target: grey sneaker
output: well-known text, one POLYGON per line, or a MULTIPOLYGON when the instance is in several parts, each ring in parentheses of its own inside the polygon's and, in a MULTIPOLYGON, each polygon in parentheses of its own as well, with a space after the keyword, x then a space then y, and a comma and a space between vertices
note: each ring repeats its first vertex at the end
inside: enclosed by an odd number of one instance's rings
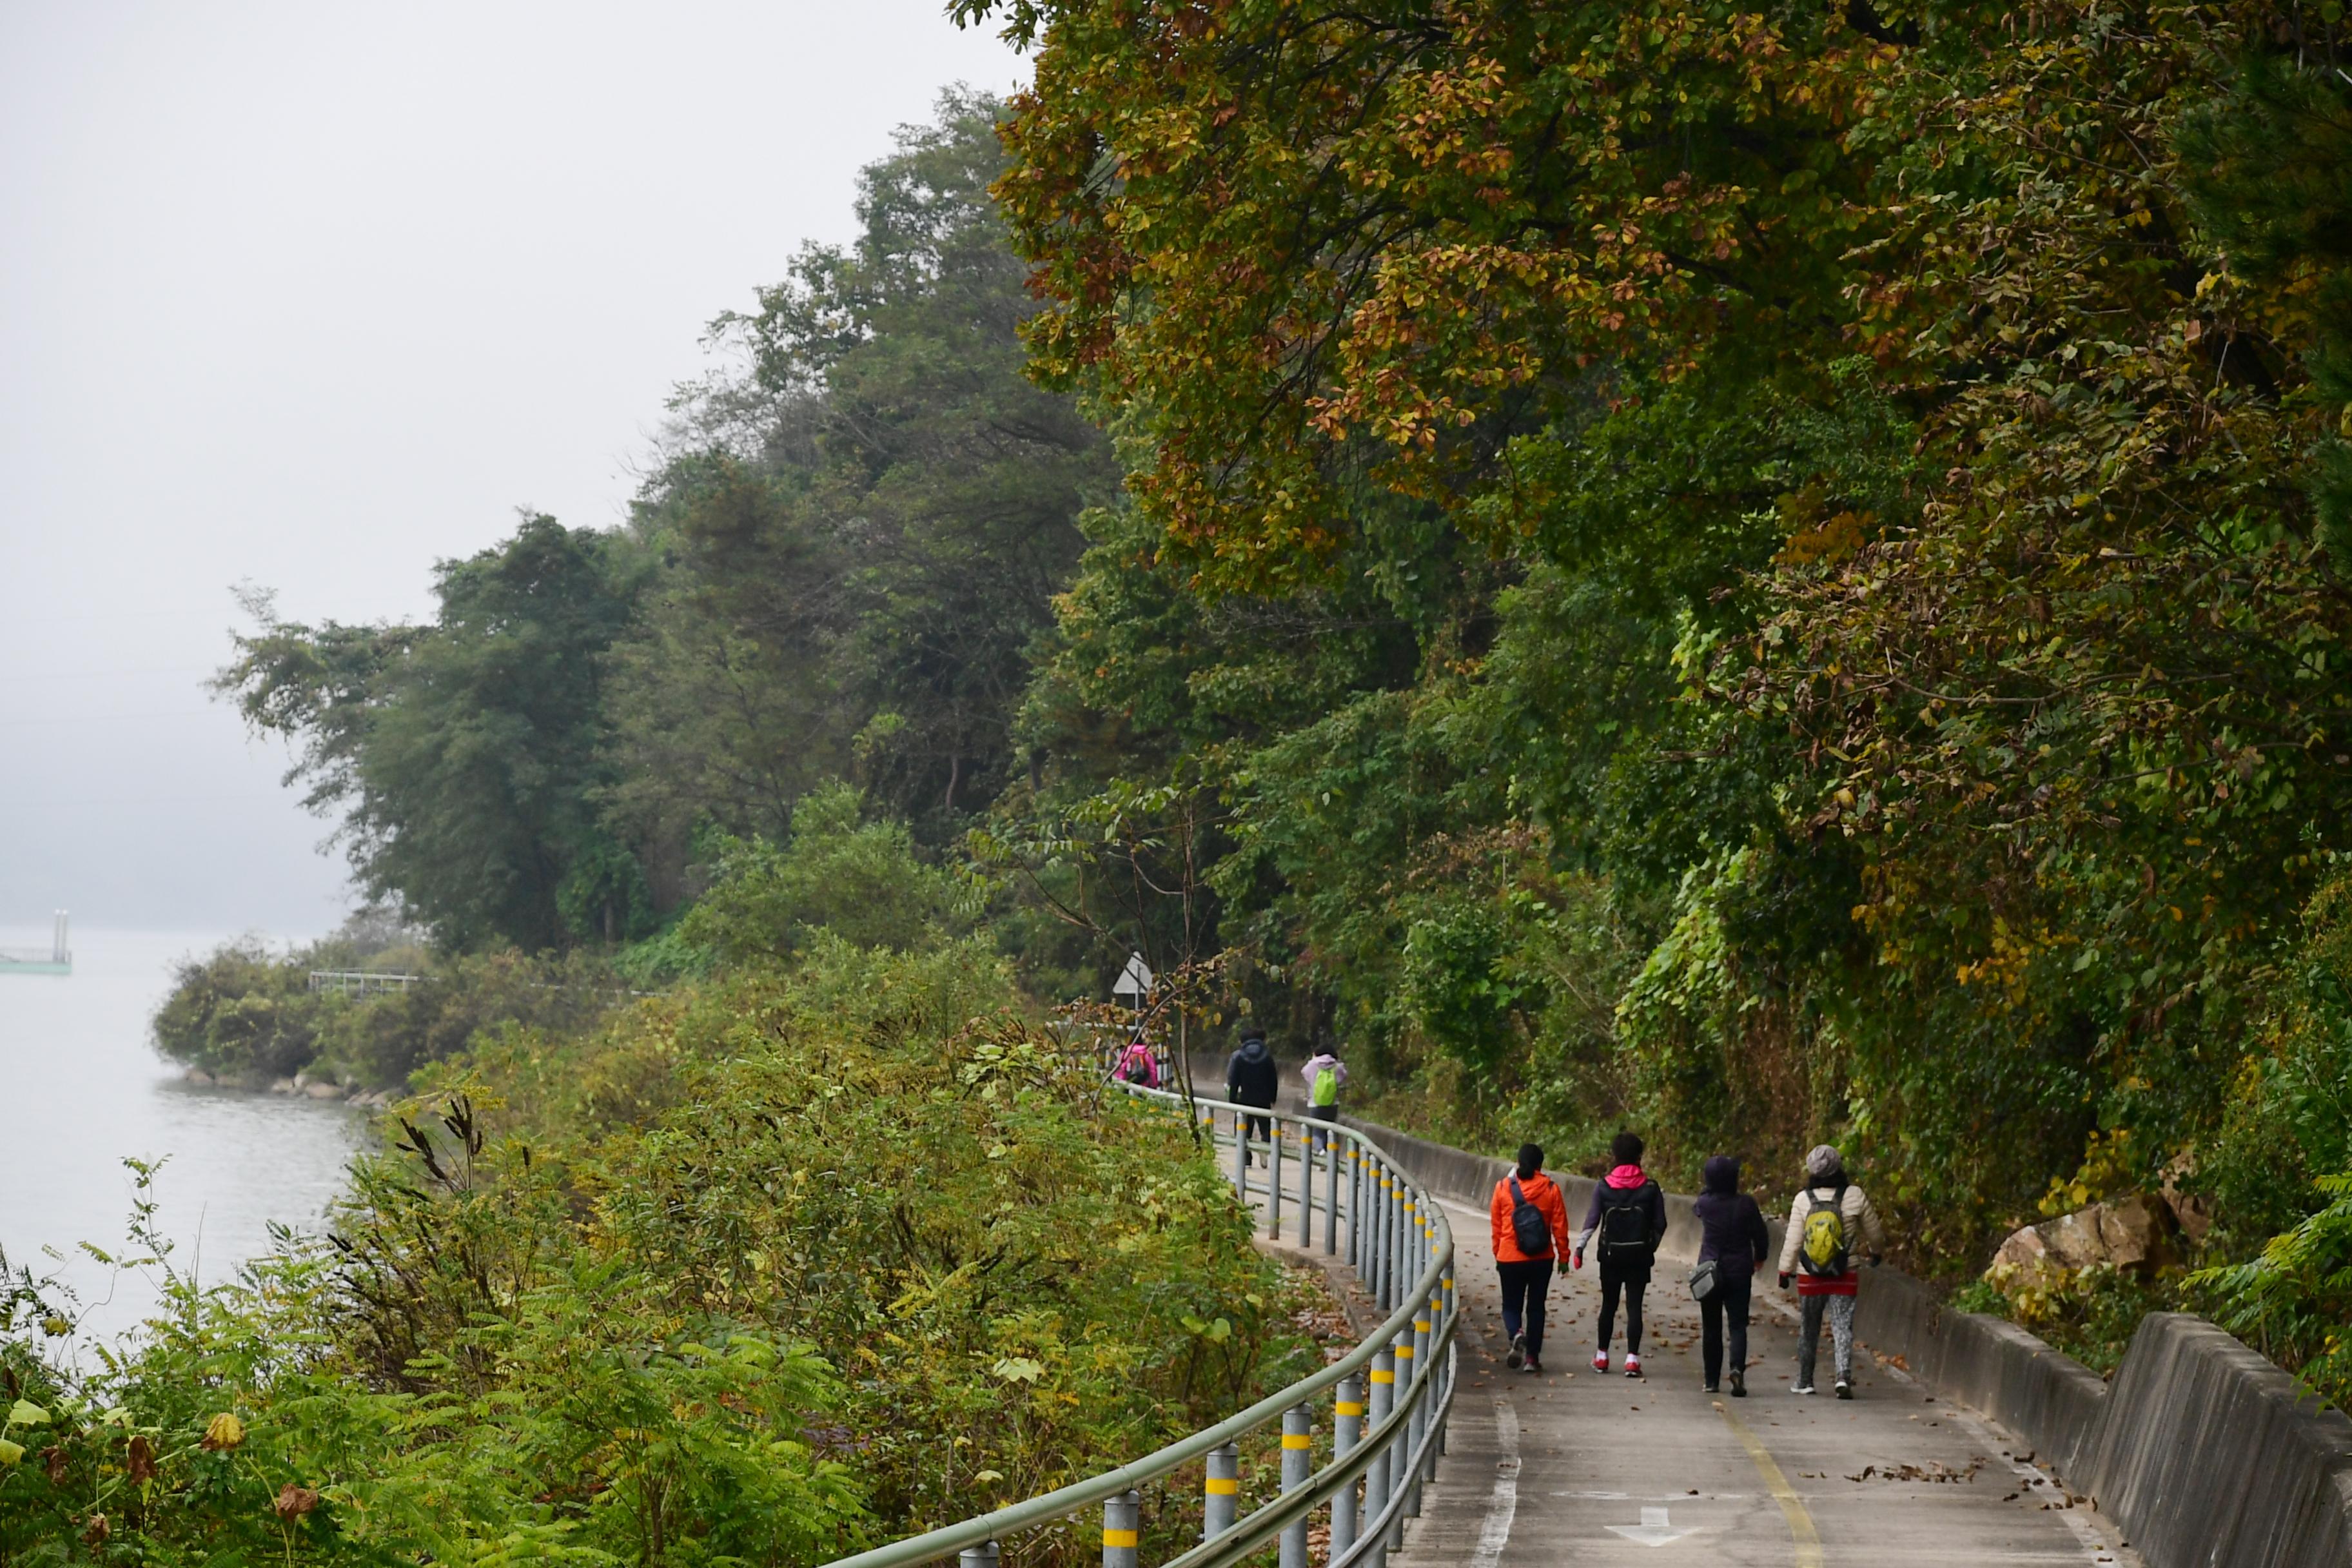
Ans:
POLYGON ((1792 1394, 1809 1396, 1816 1394, 1817 1390, 1811 1383, 1795 1385, 1791 1390, 1792 1394))
POLYGON ((1512 1338, 1506 1360, 1507 1368, 1519 1370, 1526 1359, 1526 1336, 1523 1331, 1512 1338))
POLYGON ((1851 1400, 1853 1396, 1851 1382, 1842 1377, 1835 1384, 1835 1397, 1840 1400, 1851 1400))

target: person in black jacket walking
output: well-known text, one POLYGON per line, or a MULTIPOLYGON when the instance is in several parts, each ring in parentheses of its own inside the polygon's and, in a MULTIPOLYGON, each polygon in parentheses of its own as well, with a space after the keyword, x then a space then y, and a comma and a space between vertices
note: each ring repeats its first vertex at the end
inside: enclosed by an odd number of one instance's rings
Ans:
POLYGON ((1599 1260, 1602 1299, 1598 1325, 1599 1346, 1591 1361, 1596 1372, 1609 1371, 1609 1348, 1621 1293, 1625 1310, 1627 1354, 1624 1370, 1628 1377, 1641 1377, 1642 1300, 1668 1222, 1663 1191, 1641 1168, 1644 1142, 1631 1131, 1621 1131, 1612 1142, 1612 1168, 1595 1187, 1585 1222, 1572 1256, 1572 1266, 1580 1269, 1588 1242, 1593 1245, 1599 1260))
MULTIPOLYGON (((1265 1039, 1263 1029, 1253 1021, 1244 1021, 1240 1027, 1240 1047, 1230 1057, 1226 1076, 1226 1099, 1237 1104, 1271 1109, 1277 1102, 1278 1071, 1265 1039)), ((1246 1116, 1247 1138, 1263 1143, 1271 1142, 1271 1118, 1261 1115, 1246 1116)))
POLYGON ((1716 1286, 1701 1300, 1705 1392, 1718 1393, 1728 1330, 1730 1395, 1744 1398, 1748 1336, 1753 1273, 1769 1256, 1769 1234, 1754 1197, 1738 1190, 1739 1163, 1734 1156, 1711 1156, 1703 1166, 1703 1190, 1693 1205, 1703 1230, 1698 1261, 1715 1263, 1716 1286))

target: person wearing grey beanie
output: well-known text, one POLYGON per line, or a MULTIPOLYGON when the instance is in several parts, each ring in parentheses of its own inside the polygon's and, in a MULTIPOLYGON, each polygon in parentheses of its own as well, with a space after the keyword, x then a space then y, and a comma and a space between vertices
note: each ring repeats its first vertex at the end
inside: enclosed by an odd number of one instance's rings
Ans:
POLYGON ((1836 1370, 1836 1397, 1852 1399, 1853 1321, 1859 1279, 1852 1259, 1857 1245, 1875 1267, 1886 1247, 1883 1225, 1866 1194, 1846 1173, 1842 1156, 1832 1145, 1815 1146, 1805 1158, 1807 1184, 1793 1199, 1779 1265, 1779 1284, 1786 1290, 1795 1278, 1801 1305, 1798 1379, 1792 1393, 1812 1394, 1821 1329, 1826 1317, 1832 1330, 1836 1370))

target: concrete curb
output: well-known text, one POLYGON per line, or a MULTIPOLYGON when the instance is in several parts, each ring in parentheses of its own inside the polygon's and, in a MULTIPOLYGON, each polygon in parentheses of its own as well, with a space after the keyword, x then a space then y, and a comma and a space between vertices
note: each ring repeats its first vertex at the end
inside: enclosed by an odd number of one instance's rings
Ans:
MULTIPOLYGON (((1876 1352, 1938 1394, 2000 1423, 2118 1525, 2151 1568, 2340 1568, 2352 1563, 2352 1419, 2298 1397, 2292 1376, 2213 1324, 2187 1314, 2154 1314, 2142 1322, 2112 1384, 2016 1325, 1990 1316, 1948 1310, 1927 1287, 1895 1269, 1864 1269, 1857 1307, 1856 1335, 1876 1352)), ((1482 1210, 1510 1165, 1348 1116, 1430 1190, 1482 1210)), ((1669 1232, 1660 1256, 1688 1261, 1699 1238, 1689 1196, 1668 1194, 1669 1232)), ((1591 1178, 1559 1178, 1574 1224, 1591 1195, 1591 1178)), ((1769 1218, 1776 1249, 1785 1222, 1769 1218)))

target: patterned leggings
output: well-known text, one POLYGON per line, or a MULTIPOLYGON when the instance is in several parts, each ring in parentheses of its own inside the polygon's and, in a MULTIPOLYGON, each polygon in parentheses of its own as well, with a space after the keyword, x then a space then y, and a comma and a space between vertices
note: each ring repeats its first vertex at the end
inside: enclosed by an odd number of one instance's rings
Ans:
POLYGON ((1801 1329, 1799 1344, 1799 1386, 1809 1387, 1813 1384, 1820 1331, 1825 1311, 1832 1330, 1836 1374, 1841 1381, 1852 1381, 1855 1296, 1849 1294, 1819 1294, 1801 1297, 1801 1329))

